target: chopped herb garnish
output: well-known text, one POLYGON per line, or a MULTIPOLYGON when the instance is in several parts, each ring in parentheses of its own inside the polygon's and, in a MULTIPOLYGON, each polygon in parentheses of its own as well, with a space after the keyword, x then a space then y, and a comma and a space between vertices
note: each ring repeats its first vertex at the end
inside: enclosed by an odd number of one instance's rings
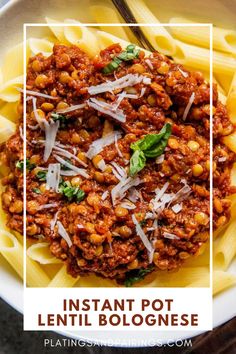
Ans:
MULTIPOLYGON (((31 163, 30 163, 29 159, 26 159, 26 169, 30 170, 29 171, 33 170, 36 166, 35 164, 31 163)), ((24 165, 24 160, 20 160, 16 162, 16 167, 22 171, 23 173, 24 165)))
POLYGON ((145 226, 147 224, 147 220, 145 219, 144 219, 139 222, 139 223, 141 227, 145 226))
POLYGON ((46 181, 46 178, 47 172, 43 170, 41 171, 39 171, 36 176, 40 181, 46 181))
POLYGON ((126 278, 124 282, 124 284, 126 287, 130 287, 137 282, 138 282, 144 279, 146 275, 153 271, 154 269, 154 267, 148 267, 150 268, 143 269, 139 269, 133 270, 127 273, 126 278))
POLYGON ((130 147, 134 152, 130 160, 130 176, 134 176, 136 174, 144 168, 146 164, 146 158, 155 158, 159 156, 163 153, 165 148, 167 145, 170 134, 171 136, 172 127, 170 123, 166 123, 158 134, 148 134, 143 138, 130 145, 130 147))
POLYGON ((52 114, 51 112, 51 117, 56 123, 56 121, 60 121, 60 123, 65 124, 67 120, 65 116, 61 114, 54 112, 52 114))
POLYGON ((82 201, 85 197, 85 192, 78 187, 73 187, 69 181, 62 181, 60 184, 59 188, 59 192, 69 199, 69 201, 73 201, 71 200, 75 199, 77 203, 78 202, 82 201))
POLYGON ((114 57, 112 61, 105 66, 102 70, 103 73, 105 74, 109 74, 116 70, 122 62, 123 61, 128 61, 138 58, 140 50, 135 47, 135 45, 131 44, 127 46, 125 51, 123 51, 118 55, 114 57))
POLYGON ((41 194, 41 193, 40 189, 36 188, 33 188, 32 191, 37 194, 41 194))

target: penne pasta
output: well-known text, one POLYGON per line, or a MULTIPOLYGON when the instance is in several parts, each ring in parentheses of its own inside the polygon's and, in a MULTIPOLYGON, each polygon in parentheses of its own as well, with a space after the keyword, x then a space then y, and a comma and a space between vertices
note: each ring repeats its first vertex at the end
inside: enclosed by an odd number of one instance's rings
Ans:
POLYGON ((51 254, 49 247, 49 244, 46 242, 41 242, 31 245, 27 250, 27 256, 31 259, 38 262, 40 264, 57 264, 57 263, 61 264, 62 262, 51 254))
POLYGON ((236 284, 236 276, 233 275, 227 272, 225 272, 221 270, 217 270, 213 271, 213 295, 216 295, 230 287, 231 287, 236 284))
POLYGON ((145 34, 149 41, 156 50, 161 52, 167 55, 174 55, 176 48, 174 40, 166 28, 163 27, 158 20, 148 8, 145 3, 141 0, 126 0, 127 4, 131 10, 137 22, 141 24, 145 23, 146 24, 157 24, 157 26, 153 25, 153 26, 144 27, 140 26, 144 34, 145 34))
MULTIPOLYGON (((120 17, 116 10, 109 1, 103 0, 98 2, 93 0, 91 3, 90 7, 90 11, 93 17, 98 24, 102 24, 106 23, 113 24, 117 24, 123 22, 121 16, 120 17)), ((99 28, 103 31, 105 31, 113 35, 115 35, 124 40, 129 41, 129 38, 126 33, 126 28, 121 26, 105 26, 99 25, 99 28)))
MULTIPOLYGON (((122 49, 124 49, 131 43, 124 40, 121 40, 117 37, 109 33, 102 31, 97 31, 97 37, 100 48, 103 49, 110 45, 115 43, 119 43, 121 45, 122 49)), ((152 53, 148 51, 141 48, 137 46, 139 49, 145 52, 145 55, 149 55, 152 53)))
POLYGON ((229 75, 224 75, 216 73, 215 75, 216 79, 221 86, 224 90, 226 95, 228 95, 231 85, 234 72, 233 72, 229 75))
POLYGON ((233 259, 236 255, 236 239, 235 234, 236 222, 234 219, 229 225, 225 232, 221 238, 215 250, 214 255, 215 253, 215 258, 214 263, 216 267, 225 270, 228 268, 233 259))
MULTIPOLYGON (((189 26, 171 26, 170 29, 173 36, 182 41, 202 47, 209 48, 210 38, 210 30, 209 25, 204 26, 199 26, 195 23, 185 18, 179 17, 171 18, 169 22, 172 24, 189 24, 189 26), (195 24, 196 26, 191 26, 191 24, 195 24)), ((236 53, 236 31, 234 31, 213 26, 213 49, 233 54, 231 53, 236 53)))
MULTIPOLYGON (((183 65, 186 65, 197 70, 204 70, 208 71, 210 67, 210 51, 207 49, 198 47, 181 42, 178 40, 176 41, 177 49, 173 57, 175 60, 183 65)), ((228 55, 224 53, 213 51, 213 69, 214 73, 222 74, 227 75, 231 75, 235 72, 236 68, 236 59, 232 56, 228 55)))
POLYGON ((208 275, 209 278, 209 267, 205 266, 202 267, 189 267, 179 269, 177 272, 171 272, 161 271, 163 272, 158 271, 154 274, 156 275, 154 280, 150 283, 148 283, 147 287, 185 287, 190 285, 190 284, 205 278, 208 275))
POLYGON ((230 118, 232 122, 232 123, 236 124, 236 72, 235 72, 228 95, 226 104, 227 106, 228 111, 230 118))
POLYGON ((81 27, 79 22, 72 20, 67 20, 63 21, 67 24, 78 24, 78 26, 65 26, 64 29, 64 35, 67 41, 72 44, 76 45, 82 50, 90 56, 92 57, 96 55, 99 51, 99 48, 97 40, 93 30, 87 27, 82 26, 81 27))
POLYGON ((66 265, 63 265, 61 268, 52 280, 48 285, 48 287, 73 287, 76 282, 78 281, 78 277, 76 278, 73 277, 68 274, 66 269, 66 265))
POLYGON ((22 279, 23 277, 23 248, 13 234, 2 228, 0 230, 0 252, 3 256, 13 268, 22 279))

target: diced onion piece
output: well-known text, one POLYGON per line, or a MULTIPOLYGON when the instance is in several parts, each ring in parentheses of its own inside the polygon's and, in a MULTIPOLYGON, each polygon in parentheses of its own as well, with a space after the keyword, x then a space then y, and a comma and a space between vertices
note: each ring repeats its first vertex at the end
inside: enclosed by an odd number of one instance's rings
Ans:
POLYGON ((186 120, 187 117, 193 103, 195 98, 195 93, 193 92, 190 97, 187 105, 184 111, 182 119, 185 120, 186 120))
POLYGON ((49 164, 48 169, 48 171, 46 177, 46 189, 50 190, 51 189, 57 192, 58 190, 60 179, 60 164, 58 163, 54 163, 56 164, 49 164))
POLYGON ((159 164, 163 163, 165 156, 163 153, 162 155, 158 156, 155 161, 157 163, 155 164, 159 164))
POLYGON ((59 156, 58 155, 54 155, 55 159, 63 165, 69 169, 82 176, 86 178, 89 178, 89 176, 86 171, 85 169, 79 168, 70 163, 63 159, 59 156))
POLYGON ((101 93, 108 92, 112 92, 113 90, 120 89, 130 86, 133 86, 137 84, 142 82, 145 84, 149 84, 151 83, 151 79, 145 76, 137 74, 131 74, 131 73, 113 81, 108 81, 104 83, 94 86, 90 86, 88 89, 88 93, 91 95, 95 95, 101 93))
POLYGON ((60 221, 57 221, 58 231, 59 235, 66 241, 69 247, 73 246, 72 245, 72 242, 67 232, 64 227, 60 221))
POLYGON ((150 256, 149 260, 150 264, 152 261, 153 255, 154 250, 152 245, 151 243, 142 229, 134 214, 132 216, 133 224, 134 222, 135 226, 137 234, 141 239, 148 252, 149 256, 150 256), (151 259, 151 262, 150 261, 151 259))
POLYGON ((117 136, 117 139, 121 138, 121 134, 119 131, 115 131, 110 133, 109 133, 105 136, 102 138, 96 140, 91 144, 89 149, 86 154, 86 156, 90 159, 91 159, 104 149, 103 148, 114 143, 115 139, 115 136, 117 136))

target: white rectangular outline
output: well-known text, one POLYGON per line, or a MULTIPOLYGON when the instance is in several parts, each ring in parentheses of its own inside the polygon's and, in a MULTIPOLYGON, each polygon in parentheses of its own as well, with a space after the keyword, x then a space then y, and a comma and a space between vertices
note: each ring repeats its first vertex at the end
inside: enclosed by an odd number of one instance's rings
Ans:
MULTIPOLYGON (((192 24, 182 23, 175 24, 175 23, 135 23, 136 24, 130 23, 89 23, 55 23, 51 24, 47 23, 23 23, 23 45, 24 53, 23 57, 24 69, 24 82, 23 93, 24 97, 23 104, 24 111, 23 124, 23 132, 24 140, 23 145, 24 163, 23 194, 23 203, 24 207, 23 216, 23 247, 24 251, 23 260, 24 265, 23 276, 24 292, 27 291, 26 280, 26 158, 26 99, 25 101, 26 93, 26 49, 27 31, 27 27, 50 27, 48 26, 57 27, 78 27, 76 26, 85 27, 89 26, 92 27, 101 27, 99 26, 108 27, 175 27, 209 27, 210 31, 210 47, 209 45, 210 57, 209 67, 210 71, 210 204, 210 256, 210 278, 209 276, 210 284, 208 288, 211 293, 211 307, 210 312, 212 320, 212 329, 213 327, 213 159, 213 117, 212 113, 213 95, 212 88, 213 90, 213 23, 196 23, 192 24)), ((154 288, 146 288, 150 290, 154 288)), ((107 289, 106 287, 101 289, 107 289)), ((25 300, 24 303, 25 308, 25 300)))

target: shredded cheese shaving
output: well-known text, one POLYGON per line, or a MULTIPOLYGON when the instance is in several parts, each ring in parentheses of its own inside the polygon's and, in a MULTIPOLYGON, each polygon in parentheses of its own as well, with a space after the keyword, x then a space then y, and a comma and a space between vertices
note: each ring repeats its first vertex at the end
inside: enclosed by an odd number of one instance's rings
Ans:
POLYGON ((43 122, 45 129, 45 147, 44 154, 43 158, 45 162, 47 161, 50 156, 52 152, 53 147, 54 147, 57 134, 59 127, 59 121, 54 122, 52 120, 48 122, 49 121, 44 120, 43 122))
POLYGON ((73 246, 72 245, 72 242, 67 232, 64 227, 60 221, 57 221, 58 231, 59 235, 66 241, 69 247, 73 246))
POLYGON ((113 90, 120 89, 130 86, 133 86, 137 84, 142 82, 145 84, 151 84, 151 79, 145 76, 137 74, 128 74, 126 75, 113 81, 108 81, 104 83, 94 86, 90 86, 88 89, 88 93, 91 95, 95 95, 101 93, 108 92, 112 92, 113 90))
POLYGON ((136 230, 137 234, 141 239, 148 252, 149 256, 149 260, 150 264, 152 261, 153 255, 154 250, 152 245, 151 243, 142 229, 134 214, 132 216, 132 220, 135 225, 136 230), (151 262, 150 261, 151 259, 151 262))
POLYGON ((193 103, 195 98, 195 94, 194 91, 191 95, 187 105, 184 111, 182 119, 185 121, 187 117, 193 103))
POLYGON ((89 149, 86 154, 86 156, 90 159, 91 159, 96 155, 103 150, 103 148, 114 143, 115 139, 115 137, 116 135, 118 140, 119 139, 121 138, 121 132, 117 131, 115 131, 108 134, 102 138, 96 140, 90 145, 89 149))
MULTIPOLYGON (((86 171, 85 169, 79 168, 76 166, 70 163, 63 159, 59 156, 58 155, 54 155, 55 159, 60 163, 69 169, 82 176, 86 178, 89 178, 89 176, 86 171)), ((68 171, 63 171, 66 172, 70 172, 68 171)))
POLYGON ((48 169, 48 171, 46 177, 46 189, 51 190, 53 190, 57 192, 58 190, 60 179, 60 164, 58 163, 54 163, 56 164, 49 164, 48 169))
POLYGON ((108 115, 118 121, 122 123, 123 123, 126 121, 126 117, 124 113, 121 109, 117 109, 114 112, 113 105, 96 99, 94 98, 92 98, 88 100, 87 101, 88 106, 104 114, 108 115))

